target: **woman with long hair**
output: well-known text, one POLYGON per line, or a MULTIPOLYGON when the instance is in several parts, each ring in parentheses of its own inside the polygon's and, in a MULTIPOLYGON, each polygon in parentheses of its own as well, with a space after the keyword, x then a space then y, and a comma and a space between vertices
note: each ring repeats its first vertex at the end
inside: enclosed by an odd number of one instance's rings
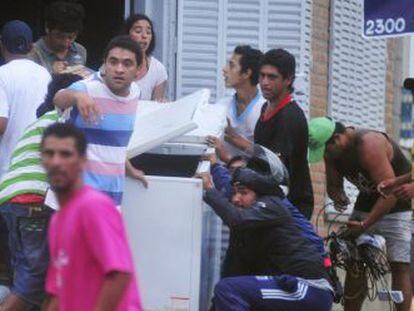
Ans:
POLYGON ((135 14, 128 17, 124 24, 124 34, 128 34, 132 39, 139 43, 144 53, 144 58, 141 71, 138 76, 137 83, 141 90, 140 99, 147 100, 165 101, 165 92, 167 79, 168 77, 165 66, 158 60, 151 55, 155 47, 155 34, 153 24, 149 17, 143 14, 135 14))

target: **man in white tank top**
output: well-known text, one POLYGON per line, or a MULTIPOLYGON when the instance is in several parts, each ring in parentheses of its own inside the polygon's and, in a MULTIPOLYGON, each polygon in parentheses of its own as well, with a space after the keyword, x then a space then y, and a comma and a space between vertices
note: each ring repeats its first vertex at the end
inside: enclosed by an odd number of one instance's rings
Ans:
MULTIPOLYGON (((254 128, 259 117, 263 103, 266 102, 257 86, 258 82, 259 70, 262 53, 258 50, 246 45, 242 45, 235 48, 230 59, 223 69, 223 74, 225 82, 227 88, 232 88, 236 91, 234 95, 225 97, 219 100, 216 104, 228 106, 227 112, 228 126, 225 133, 235 132, 253 142, 254 128)), ((221 141, 215 137, 209 137, 208 142, 216 147, 219 156, 222 161, 227 162, 233 156, 243 154, 243 152, 227 142, 223 145, 221 141)))

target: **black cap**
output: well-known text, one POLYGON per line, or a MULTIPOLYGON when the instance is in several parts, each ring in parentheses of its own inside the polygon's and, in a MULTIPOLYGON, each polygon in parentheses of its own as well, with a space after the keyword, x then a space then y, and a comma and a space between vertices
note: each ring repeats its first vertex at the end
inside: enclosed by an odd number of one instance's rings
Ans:
POLYGON ((412 91, 414 91, 414 78, 406 78, 404 81, 404 85, 403 83, 404 88, 408 89, 412 91))
POLYGON ((272 175, 267 175, 258 173, 251 169, 247 168, 237 168, 232 177, 232 182, 231 182, 233 186, 243 186, 249 189, 254 191, 258 195, 277 195, 281 193, 280 188, 277 186, 279 185, 275 179, 272 175))
POLYGON ((33 37, 32 36, 32 32, 29 26, 25 23, 19 20, 12 20, 4 25, 2 29, 1 36, 1 41, 3 45, 10 53, 17 54, 27 54, 31 50, 33 37))

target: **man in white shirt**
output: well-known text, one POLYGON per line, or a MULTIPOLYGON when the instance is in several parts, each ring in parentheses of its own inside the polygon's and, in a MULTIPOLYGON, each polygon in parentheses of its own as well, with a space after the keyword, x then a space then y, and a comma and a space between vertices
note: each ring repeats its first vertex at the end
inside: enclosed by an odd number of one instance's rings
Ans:
MULTIPOLYGON (((235 95, 222 98, 216 104, 228 106, 227 116, 228 122, 227 133, 233 131, 253 141, 254 128, 259 117, 263 103, 265 102, 257 85, 258 84, 259 70, 262 54, 259 50, 253 48, 248 45, 242 45, 235 48, 231 57, 223 69, 223 74, 225 82, 227 88, 233 88, 235 91, 235 95)), ((222 145, 217 137, 209 137, 208 142, 216 147, 219 156, 222 161, 228 162, 232 156, 239 155, 243 152, 229 144, 222 145)))
POLYGON ((7 169, 11 155, 15 147, 17 140, 21 135, 25 128, 36 120, 36 109, 43 101, 47 91, 47 87, 51 78, 49 73, 41 66, 28 59, 27 55, 30 51, 32 47, 32 32, 28 25, 21 21, 17 20, 13 20, 3 26, 1 36, 1 52, 7 64, 0 67, 0 173, 0 177, 7 169))
MULTIPOLYGON (((0 51, 7 64, 0 67, 0 177, 7 170, 11 156, 16 144, 24 129, 36 119, 36 108, 43 100, 46 93, 50 77, 49 73, 42 67, 27 59, 27 53, 32 49, 32 32, 28 25, 21 21, 13 20, 4 25, 1 32, 1 44, 0 51)), ((8 268, 9 264, 7 253, 7 231, 5 231, 5 224, 0 218, 0 279, 5 281, 5 285, 9 276, 8 268)), ((0 301, 8 291, 0 281, 0 301)))

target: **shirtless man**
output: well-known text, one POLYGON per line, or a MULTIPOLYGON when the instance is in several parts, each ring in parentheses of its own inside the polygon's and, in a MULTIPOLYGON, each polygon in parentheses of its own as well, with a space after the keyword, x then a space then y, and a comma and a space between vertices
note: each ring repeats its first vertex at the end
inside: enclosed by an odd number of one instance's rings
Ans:
MULTIPOLYGON (((396 143, 385 134, 377 131, 360 129, 345 126, 326 117, 311 120, 309 126, 309 135, 310 161, 315 162, 324 159, 326 170, 328 195, 333 201, 338 210, 349 204, 349 200, 344 191, 343 182, 345 178, 356 186, 359 192, 348 226, 351 234, 355 237, 364 232, 379 234, 386 238, 387 254, 391 265, 392 275, 392 288, 402 291, 404 301, 397 305, 397 310, 409 310, 411 302, 410 263, 411 221, 411 206, 409 202, 402 200, 398 200, 395 196, 383 197, 377 190, 377 186, 381 181, 403 175, 411 171, 411 166, 396 143)), ((360 310, 367 292, 365 279, 347 274, 345 285, 345 310, 360 310)))

